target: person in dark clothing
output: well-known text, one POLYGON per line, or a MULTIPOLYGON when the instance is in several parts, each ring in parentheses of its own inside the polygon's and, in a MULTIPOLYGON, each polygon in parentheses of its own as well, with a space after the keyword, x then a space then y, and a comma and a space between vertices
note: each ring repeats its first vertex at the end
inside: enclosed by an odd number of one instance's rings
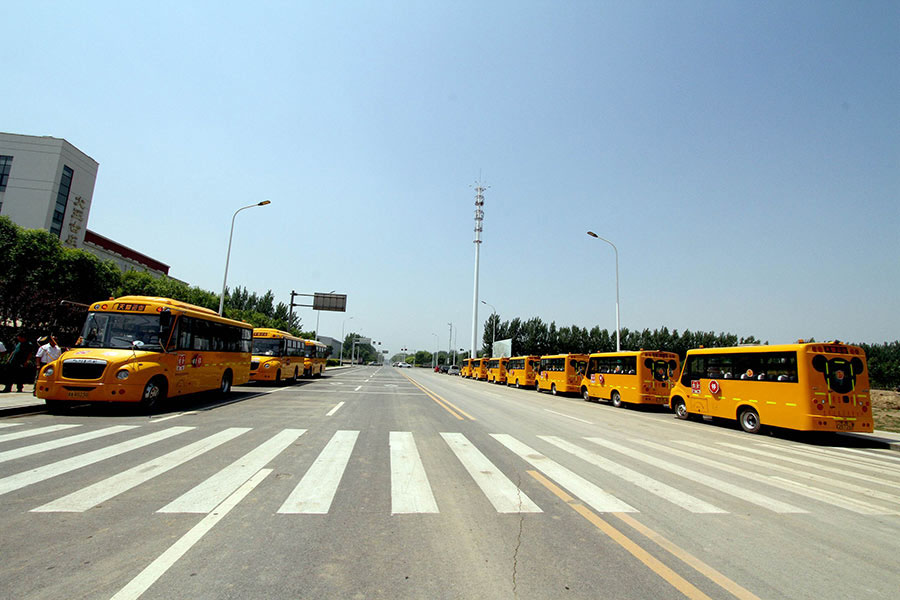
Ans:
POLYGON ((10 392, 15 383, 18 392, 22 392, 24 383, 27 377, 27 365, 32 358, 33 353, 33 346, 27 340, 23 332, 18 332, 16 339, 16 345, 8 357, 6 363, 6 374, 5 387, 2 392, 10 392))

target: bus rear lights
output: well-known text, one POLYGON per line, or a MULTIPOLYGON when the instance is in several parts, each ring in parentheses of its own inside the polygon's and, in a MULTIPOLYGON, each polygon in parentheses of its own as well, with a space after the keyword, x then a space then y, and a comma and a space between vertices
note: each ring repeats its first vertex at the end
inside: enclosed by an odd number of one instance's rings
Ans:
POLYGON ((819 410, 823 410, 823 405, 818 403, 816 403, 816 408, 819 410))
POLYGON ((863 413, 866 413, 868 410, 868 406, 863 404, 861 409, 863 413))

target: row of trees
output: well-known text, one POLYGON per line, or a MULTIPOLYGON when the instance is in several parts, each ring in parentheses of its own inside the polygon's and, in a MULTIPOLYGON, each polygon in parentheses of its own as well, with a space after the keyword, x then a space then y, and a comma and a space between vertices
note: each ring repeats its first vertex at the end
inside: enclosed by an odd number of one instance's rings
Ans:
MULTIPOLYGON (((63 247, 57 237, 43 230, 21 228, 6 217, 0 217, 0 339, 10 340, 17 329, 24 329, 31 338, 53 332, 64 346, 72 344, 79 334, 87 306, 100 299, 130 295, 163 296, 218 311, 219 294, 166 277, 156 277, 144 272, 132 271, 123 272, 112 262, 100 260, 90 252, 63 247)), ((261 296, 237 286, 233 291, 226 290, 225 316, 247 322, 257 327, 273 327, 309 338, 314 337, 314 333, 301 333, 299 317, 291 314, 286 303, 274 303, 274 293, 270 290, 261 296)))
MULTIPOLYGON (((370 362, 382 362, 381 353, 370 343, 357 343, 355 347, 355 359, 364 365, 370 362)), ((352 332, 345 336, 342 345, 342 354, 345 362, 350 362, 353 358, 352 353, 354 352, 353 343, 355 339, 362 338, 366 339, 360 333, 352 332)))

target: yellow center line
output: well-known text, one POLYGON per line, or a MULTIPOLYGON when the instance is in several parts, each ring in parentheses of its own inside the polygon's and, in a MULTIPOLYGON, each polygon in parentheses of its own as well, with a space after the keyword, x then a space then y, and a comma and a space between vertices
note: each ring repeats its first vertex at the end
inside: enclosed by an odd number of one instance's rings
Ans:
POLYGON ((465 413, 447 401, 433 393, 413 380, 405 374, 400 373, 406 378, 416 387, 452 415, 459 420, 464 420, 464 417, 459 414, 449 407, 448 404, 464 415, 472 420, 476 420, 466 413, 465 413))
POLYGON ((614 541, 688 598, 699 600, 712 600, 711 598, 646 551, 632 540, 591 511, 568 494, 536 471, 529 470, 528 473, 540 483, 580 514, 614 541))

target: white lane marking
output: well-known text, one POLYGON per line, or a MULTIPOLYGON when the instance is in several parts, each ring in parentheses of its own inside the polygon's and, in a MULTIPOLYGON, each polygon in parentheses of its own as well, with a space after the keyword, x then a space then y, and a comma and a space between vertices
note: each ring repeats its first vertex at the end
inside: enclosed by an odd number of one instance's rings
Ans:
POLYGON ((103 502, 108 500, 211 450, 247 432, 250 428, 235 428, 227 429, 157 458, 132 468, 32 510, 31 512, 83 512, 103 502))
POLYGON ((389 439, 391 466, 391 482, 392 514, 435 513, 439 511, 412 434, 411 432, 397 432, 391 431, 389 439))
POLYGON ((22 424, 20 423, 0 423, 0 428, 4 428, 20 426, 22 424))
POLYGON ((599 512, 638 512, 635 508, 620 500, 589 481, 543 455, 507 434, 490 434, 493 438, 560 485, 587 504, 599 512))
POLYGON ((342 401, 341 401, 326 414, 326 416, 332 416, 346 403, 342 401))
POLYGON ((554 436, 539 436, 537 437, 568 452, 651 493, 675 504, 693 513, 700 513, 704 514, 728 512, 702 500, 617 463, 554 436))
POLYGON ((360 431, 352 431, 338 430, 322 451, 293 491, 277 512, 283 514, 327 514, 348 463, 360 431))
POLYGON ((174 427, 76 456, 0 479, 0 495, 19 489, 28 485, 42 481, 145 446, 194 429, 193 427, 174 427))
POLYGON ((498 513, 536 513, 543 512, 531 499, 514 484, 461 433, 441 433, 441 435, 476 483, 494 507, 498 513))
POLYGON ((829 463, 846 467, 850 467, 883 475, 889 474, 894 477, 900 476, 900 465, 885 463, 878 460, 846 455, 842 452, 837 452, 822 448, 790 448, 773 444, 755 444, 779 453, 788 453, 800 457, 820 460, 829 463))
POLYGON ((356 392, 358 392, 361 388, 363 386, 359 385, 361 386, 357 386, 354 390, 356 392))
POLYGON ((24 431, 18 431, 11 433, 0 435, 0 442, 4 442, 12 440, 20 439, 72 428, 80 427, 82 425, 74 424, 59 424, 57 425, 47 426, 24 431))
POLYGON ((88 432, 37 444, 31 445, 16 449, 0 452, 0 463, 24 457, 90 440, 136 428, 139 426, 113 426, 106 428, 88 432))
MULTIPOLYGON (((695 448, 703 453, 721 456, 729 462, 725 464, 699 456, 695 453, 683 451, 647 441, 640 441, 644 445, 723 471, 775 487, 864 515, 879 515, 894 514, 893 510, 842 496, 833 492, 774 475, 764 475, 750 471, 740 466, 732 464, 735 460, 764 468, 771 471, 784 471, 794 476, 821 482, 827 485, 840 485, 842 490, 856 491, 866 495, 873 491, 844 482, 837 483, 834 479, 802 472, 766 461, 740 455, 720 449, 684 441, 676 441, 675 443, 695 448)), ((900 499, 893 497, 895 503, 900 499)))
POLYGON ((273 469, 264 469, 257 472, 236 491, 217 507, 215 511, 205 517, 196 525, 133 579, 121 590, 113 596, 111 600, 134 600, 140 597, 154 583, 215 525, 223 518, 263 480, 271 473, 273 469))
POLYGON ((547 412, 560 416, 575 420, 584 423, 589 424, 593 424, 593 422, 582 419, 561 413, 548 409, 543 409, 547 412))
POLYGON ((633 459, 647 463, 654 467, 671 472, 711 488, 778 513, 808 513, 804 509, 773 499, 748 489, 737 486, 676 464, 662 460, 658 455, 651 456, 604 439, 588 436, 587 440, 591 442, 623 454, 633 459))
POLYGON ((171 415, 163 417, 151 419, 151 423, 157 423, 187 415, 194 415, 198 414, 195 410, 190 412, 178 413, 171 415))
POLYGON ((303 429, 285 429, 280 432, 259 446, 159 510, 158 513, 207 513, 211 511, 273 459, 307 431, 303 429))
MULTIPOLYGON (((798 459, 783 455, 745 447, 739 445, 720 442, 719 445, 734 448, 743 451, 799 465, 813 468, 813 469, 832 473, 884 486, 896 488, 900 488, 900 483, 888 481, 884 479, 833 467, 814 462, 798 459)), ((857 468, 862 468, 858 464, 857 468)))

